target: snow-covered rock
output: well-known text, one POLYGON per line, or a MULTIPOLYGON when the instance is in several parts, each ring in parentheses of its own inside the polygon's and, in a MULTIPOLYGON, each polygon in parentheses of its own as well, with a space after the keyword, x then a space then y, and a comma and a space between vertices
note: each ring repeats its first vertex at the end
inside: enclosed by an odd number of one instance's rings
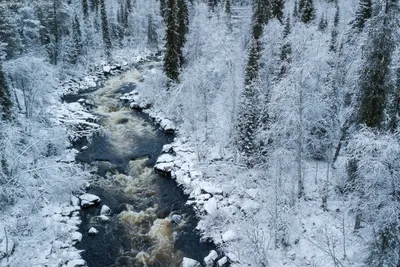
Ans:
POLYGON ((92 227, 88 230, 88 234, 92 236, 98 234, 99 232, 96 228, 92 227))
POLYGON ((179 224, 182 220, 182 216, 180 215, 175 214, 171 216, 171 221, 172 221, 177 224, 179 224))
POLYGON ((104 66, 103 67, 103 73, 105 74, 109 74, 111 70, 111 67, 108 65, 104 66))
POLYGON ((201 265, 198 261, 188 258, 185 257, 180 265, 180 267, 201 267, 201 265))
POLYGON ((85 266, 86 264, 86 262, 82 259, 76 259, 68 261, 67 266, 68 267, 78 267, 85 266))
POLYGON ((211 198, 207 201, 205 203, 203 207, 205 211, 209 214, 211 214, 215 212, 218 208, 217 199, 214 197, 211 198))
POLYGON ((159 163, 154 166, 155 171, 161 173, 168 175, 170 175, 170 173, 174 166, 174 163, 172 162, 168 162, 170 163, 159 163))
POLYGON ((160 122, 160 125, 162 129, 166 132, 171 132, 172 134, 175 130, 175 126, 174 123, 170 120, 166 119, 162 119, 160 122))
POLYGON ((78 197, 81 201, 80 205, 84 208, 88 207, 100 202, 101 200, 98 196, 91 194, 84 194, 78 197))
POLYGON ((214 265, 214 261, 218 258, 218 253, 214 250, 212 250, 204 259, 204 264, 205 262, 206 266, 208 266, 212 267, 214 265))
POLYGON ((75 206, 79 206, 80 205, 80 201, 79 198, 73 195, 71 195, 70 200, 71 205, 75 206))
POLYGON ((157 162, 158 163, 164 163, 173 162, 175 158, 172 155, 168 154, 162 154, 162 155, 158 157, 157 162))
POLYGON ((79 232, 74 232, 72 235, 72 241, 75 242, 80 242, 82 239, 82 234, 79 232))
POLYGON ((219 260, 218 261, 217 263, 219 267, 221 267, 225 265, 228 261, 228 259, 226 256, 224 257, 219 260))
POLYGON ((106 216, 111 214, 111 210, 107 205, 103 205, 100 212, 100 215, 106 215, 106 216))
POLYGON ((226 231, 221 235, 223 243, 224 242, 228 242, 233 240, 237 237, 236 236, 235 232, 231 230, 228 230, 226 231))
POLYGON ((110 220, 111 219, 107 216, 105 215, 101 215, 97 217, 98 220, 102 222, 109 222, 110 220))

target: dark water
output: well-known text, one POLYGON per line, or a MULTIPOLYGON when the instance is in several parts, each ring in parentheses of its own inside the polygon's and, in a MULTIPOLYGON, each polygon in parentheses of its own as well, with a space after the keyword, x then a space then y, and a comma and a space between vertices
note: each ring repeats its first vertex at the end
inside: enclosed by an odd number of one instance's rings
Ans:
MULTIPOLYGON (((147 136, 133 134, 135 141, 125 147, 123 153, 116 151, 112 138, 105 134, 94 135, 90 143, 84 139, 79 140, 73 145, 78 148, 86 144, 89 148, 79 153, 76 159, 81 162, 91 164, 97 167, 96 178, 88 192, 99 196, 102 200, 100 204, 81 211, 82 223, 79 230, 83 235, 83 240, 75 246, 83 250, 82 257, 87 263, 89 267, 112 266, 145 266, 135 262, 135 256, 140 252, 150 250, 154 244, 148 238, 140 236, 150 228, 155 219, 163 219, 172 214, 178 214, 184 216, 186 224, 180 227, 173 225, 174 230, 177 234, 174 245, 175 249, 181 251, 183 255, 201 262, 215 246, 211 243, 200 243, 200 235, 195 229, 198 222, 192 207, 185 205, 187 198, 173 180, 152 173, 149 188, 142 186, 135 188, 135 193, 127 193, 124 186, 115 182, 112 177, 118 174, 129 174, 129 164, 137 160, 145 160, 144 167, 152 168, 164 144, 172 142, 174 136, 160 131, 154 126, 150 118, 145 114, 135 111, 131 111, 128 117, 118 123, 123 125, 132 119, 141 123, 147 127, 152 127, 152 133, 147 136), (120 213, 129 210, 136 212, 144 211, 149 208, 154 208, 154 218, 143 223, 137 233, 138 237, 131 237, 136 234, 118 219, 120 213), (107 223, 99 222, 96 218, 100 212, 100 208, 104 204, 111 208, 112 212, 111 221, 107 223), (94 226, 99 232, 96 236, 89 236, 87 230, 94 226)), ((69 102, 90 96, 90 92, 85 92, 85 94, 77 96, 65 96, 64 100, 69 102)), ((118 93, 125 93, 136 88, 134 84, 121 86, 118 93)), ((147 266, 168 266, 161 261, 148 264, 147 266)), ((100 118, 100 125, 105 122, 107 118, 100 118)))

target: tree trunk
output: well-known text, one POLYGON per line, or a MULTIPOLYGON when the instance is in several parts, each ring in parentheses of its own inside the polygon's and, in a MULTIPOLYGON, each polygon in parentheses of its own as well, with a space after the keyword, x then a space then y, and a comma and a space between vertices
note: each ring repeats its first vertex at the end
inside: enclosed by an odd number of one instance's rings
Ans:
POLYGON ((358 211, 356 215, 355 222, 354 231, 356 231, 360 229, 361 227, 361 220, 362 216, 361 212, 358 211))

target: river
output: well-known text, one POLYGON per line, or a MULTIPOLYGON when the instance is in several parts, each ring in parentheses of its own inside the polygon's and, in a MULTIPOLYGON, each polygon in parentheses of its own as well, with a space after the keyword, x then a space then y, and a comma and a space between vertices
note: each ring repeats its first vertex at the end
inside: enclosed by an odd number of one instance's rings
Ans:
POLYGON ((202 262, 203 258, 215 247, 212 243, 200 242, 200 235, 195 229, 198 221, 192 207, 185 205, 187 198, 174 181, 155 173, 152 168, 164 145, 171 142, 174 136, 160 131, 148 116, 138 111, 131 110, 126 103, 120 102, 119 97, 124 93, 134 90, 142 75, 141 69, 159 67, 160 62, 142 62, 139 67, 109 78, 101 88, 84 92, 77 96, 65 96, 64 101, 76 101, 80 98, 91 99, 95 104, 90 111, 101 119, 99 123, 104 129, 101 134, 94 135, 90 142, 84 139, 77 141, 74 146, 81 148, 87 146, 86 150, 81 151, 77 156, 77 160, 97 167, 88 192, 101 198, 101 204, 81 211, 82 222, 79 229, 84 238, 75 246, 85 251, 81 255, 89 267, 116 266, 179 266, 184 256, 202 262), (112 211, 109 222, 101 222, 98 218, 102 205, 107 205, 112 211), (171 220, 171 215, 179 215, 183 219, 177 223, 171 220), (92 226, 100 232, 96 235, 89 235, 88 231, 92 226))

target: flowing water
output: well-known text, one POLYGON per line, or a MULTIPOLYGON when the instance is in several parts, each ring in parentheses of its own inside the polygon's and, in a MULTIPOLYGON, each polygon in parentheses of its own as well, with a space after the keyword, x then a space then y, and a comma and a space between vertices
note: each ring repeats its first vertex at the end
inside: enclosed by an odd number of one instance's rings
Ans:
MULTIPOLYGON (((199 235, 195 230, 197 222, 194 212, 191 207, 185 205, 187 198, 177 186, 174 181, 158 175, 153 171, 153 167, 163 145, 172 141, 173 137, 158 130, 147 116, 142 113, 132 110, 119 100, 119 95, 134 89, 141 77, 141 73, 136 69, 109 79, 101 89, 79 95, 94 101, 95 105, 92 112, 100 118, 100 123, 105 129, 104 133, 95 135, 90 142, 81 139, 79 146, 88 145, 87 149, 78 154, 77 160, 95 165, 97 169, 96 177, 88 192, 97 195, 101 198, 101 203, 97 206, 86 209, 81 212, 82 223, 79 228, 84 238, 76 247, 85 251, 81 254, 90 267, 113 266, 178 266, 184 257, 192 258, 201 262, 211 249, 216 249, 212 243, 201 243, 199 235), (103 204, 111 208, 112 212, 109 222, 100 222, 99 217, 100 209, 103 204), (182 216, 182 221, 178 223, 172 222, 170 217, 175 214, 182 216), (93 226, 100 232, 96 235, 89 236, 88 231, 93 226)), ((76 97, 70 97, 70 101, 77 101, 76 97)))

